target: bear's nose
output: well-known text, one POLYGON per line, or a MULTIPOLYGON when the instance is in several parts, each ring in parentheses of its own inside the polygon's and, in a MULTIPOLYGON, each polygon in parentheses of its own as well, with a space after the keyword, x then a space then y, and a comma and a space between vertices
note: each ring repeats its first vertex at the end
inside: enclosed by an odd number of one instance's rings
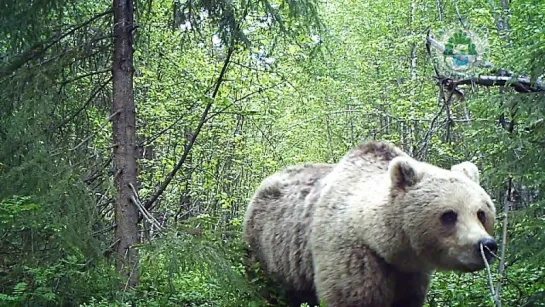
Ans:
POLYGON ((482 244, 484 248, 485 248, 494 253, 494 254, 497 252, 498 248, 497 242, 494 239, 488 238, 487 239, 481 240, 480 244, 482 244))
POLYGON ((497 243, 494 239, 488 238, 484 239, 483 239, 478 242, 476 247, 478 251, 479 255, 480 253, 480 248, 481 244, 483 246, 483 250, 488 259, 492 257, 491 253, 496 254, 498 247, 497 243))

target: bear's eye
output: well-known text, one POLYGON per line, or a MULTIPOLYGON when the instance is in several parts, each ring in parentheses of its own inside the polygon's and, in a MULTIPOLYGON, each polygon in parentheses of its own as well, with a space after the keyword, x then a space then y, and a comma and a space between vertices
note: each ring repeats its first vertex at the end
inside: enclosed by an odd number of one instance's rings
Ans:
POLYGON ((448 211, 447 211, 441 215, 441 220, 444 225, 446 225, 451 226, 455 224, 457 220, 457 213, 454 211, 450 210, 448 211))
POLYGON ((486 222, 486 216, 484 211, 483 210, 479 210, 477 213, 478 218, 482 224, 485 224, 486 222))

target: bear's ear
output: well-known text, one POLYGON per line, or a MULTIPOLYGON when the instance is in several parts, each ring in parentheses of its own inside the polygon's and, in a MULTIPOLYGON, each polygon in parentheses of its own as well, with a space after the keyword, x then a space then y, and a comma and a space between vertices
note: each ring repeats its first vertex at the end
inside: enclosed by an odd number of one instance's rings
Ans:
POLYGON ((409 157, 398 156, 392 160, 389 164, 389 173, 392 184, 396 187, 400 189, 405 189, 409 187, 413 186, 418 183, 422 176, 422 171, 421 173, 420 167, 417 161, 409 157))
POLYGON ((466 161, 461 163, 454 165, 451 167, 451 171, 463 174, 464 175, 473 181, 479 184, 480 182, 480 175, 479 170, 476 165, 468 161, 466 161))

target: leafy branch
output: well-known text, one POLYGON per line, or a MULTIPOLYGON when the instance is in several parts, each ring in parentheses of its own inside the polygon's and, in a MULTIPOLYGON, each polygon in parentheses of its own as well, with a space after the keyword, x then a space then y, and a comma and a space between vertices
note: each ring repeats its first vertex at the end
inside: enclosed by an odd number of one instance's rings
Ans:
POLYGON ((199 122, 194 132, 190 134, 191 136, 187 144, 185 145, 183 153, 179 161, 161 184, 154 194, 144 203, 144 208, 149 210, 153 209, 155 201, 162 195, 172 180, 185 162, 190 152, 194 145, 196 140, 204 125, 208 120, 208 114, 218 93, 222 83, 232 56, 234 52, 234 43, 232 43, 228 50, 224 63, 217 80, 216 85, 212 94, 211 99, 207 104, 202 114, 199 122))
POLYGON ((105 16, 109 15, 114 11, 108 10, 104 12, 94 16, 88 20, 80 24, 75 26, 71 29, 64 33, 59 34, 55 37, 39 42, 32 46, 30 49, 15 57, 15 59, 9 62, 3 67, 0 68, 0 78, 7 77, 24 65, 32 60, 42 56, 48 50, 53 46, 61 41, 65 38, 68 37, 77 31, 89 25, 98 19, 105 16))

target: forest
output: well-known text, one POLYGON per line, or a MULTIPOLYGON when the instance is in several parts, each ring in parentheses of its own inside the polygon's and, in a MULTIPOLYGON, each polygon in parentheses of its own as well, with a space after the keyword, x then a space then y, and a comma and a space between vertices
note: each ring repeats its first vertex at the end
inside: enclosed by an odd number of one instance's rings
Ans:
POLYGON ((282 288, 260 275, 250 279, 245 271, 242 232, 245 210, 262 179, 288 166, 303 163, 335 163, 359 143, 372 140, 391 142, 414 158, 447 169, 461 161, 471 161, 480 169, 481 185, 492 198, 497 211, 494 232, 499 247, 496 260, 487 269, 472 273, 434 272, 424 306, 545 306, 545 57, 545 0, 368 0, 111 0, 107 1, 45 0, 19 1, 5 0, 0 1, 0 278, 0 306, 269 306, 262 290, 270 291, 281 304, 283 297, 282 288))

